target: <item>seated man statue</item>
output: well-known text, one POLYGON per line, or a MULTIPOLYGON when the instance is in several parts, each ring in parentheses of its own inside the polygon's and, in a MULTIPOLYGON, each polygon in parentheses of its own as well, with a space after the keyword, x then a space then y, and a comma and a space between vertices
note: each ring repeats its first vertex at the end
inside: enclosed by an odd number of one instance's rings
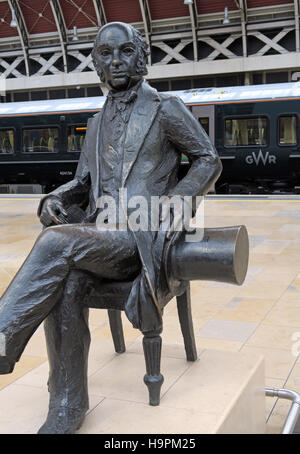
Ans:
MULTIPOLYGON (((162 322, 160 276, 161 263, 166 242, 171 241, 176 232, 160 229, 132 229, 127 217, 121 228, 99 227, 97 220, 105 210, 101 197, 114 201, 117 207, 122 202, 119 188, 127 191, 127 200, 139 195, 149 202, 152 196, 198 196, 206 194, 221 172, 221 164, 217 154, 205 132, 180 99, 172 95, 159 93, 148 85, 144 78, 148 53, 147 45, 141 34, 131 26, 123 23, 113 22, 102 27, 97 36, 92 54, 95 67, 100 78, 109 90, 103 110, 89 119, 86 136, 74 179, 43 197, 38 210, 41 222, 46 228, 40 234, 27 258, 0 300, 0 374, 12 372, 27 343, 37 328, 44 320, 50 369, 48 385, 50 395, 49 414, 39 433, 73 433, 81 424, 88 408, 87 361, 90 339, 87 321, 87 308, 82 303, 90 278, 97 279, 101 286, 101 280, 132 280, 132 286, 125 308, 126 315, 135 327, 144 333, 162 330, 162 322), (178 174, 182 154, 188 157, 191 165, 186 175, 179 181, 178 174), (74 215, 74 207, 83 215, 74 215)), ((116 227, 122 223, 118 217, 116 227)), ((143 215, 148 219, 149 213, 143 215)))

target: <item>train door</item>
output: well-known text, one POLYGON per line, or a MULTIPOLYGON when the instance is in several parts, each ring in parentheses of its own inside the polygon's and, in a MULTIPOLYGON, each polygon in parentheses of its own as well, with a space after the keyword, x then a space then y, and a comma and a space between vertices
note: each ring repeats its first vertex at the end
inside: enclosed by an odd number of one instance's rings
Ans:
MULTIPOLYGON (((209 105, 207 106, 192 106, 192 113, 194 117, 198 120, 205 131, 209 137, 213 145, 215 145, 215 106, 213 105, 209 105)), ((215 186, 213 185, 209 191, 209 193, 215 193, 215 186)))
POLYGON ((211 105, 207 106, 192 106, 192 113, 194 117, 198 120, 210 138, 211 142, 215 145, 215 107, 214 105, 211 105))

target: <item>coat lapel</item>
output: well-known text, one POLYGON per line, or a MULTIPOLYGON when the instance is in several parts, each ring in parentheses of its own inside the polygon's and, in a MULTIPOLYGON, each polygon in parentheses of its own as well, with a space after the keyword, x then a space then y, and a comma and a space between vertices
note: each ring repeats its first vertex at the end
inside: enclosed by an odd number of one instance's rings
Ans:
POLYGON ((100 113, 95 126, 95 129, 93 129, 92 144, 91 148, 93 157, 95 155, 95 165, 91 168, 95 168, 95 183, 93 189, 93 193, 96 202, 100 194, 100 189, 101 167, 100 169, 101 162, 100 157, 102 146, 101 133, 101 129, 103 114, 102 116, 103 109, 100 113))
POLYGON ((122 169, 122 188, 124 186, 134 163, 144 142, 146 136, 153 122, 158 110, 159 104, 159 98, 156 92, 144 81, 139 89, 137 98, 134 105, 127 128, 127 132, 124 147, 124 153, 122 169))

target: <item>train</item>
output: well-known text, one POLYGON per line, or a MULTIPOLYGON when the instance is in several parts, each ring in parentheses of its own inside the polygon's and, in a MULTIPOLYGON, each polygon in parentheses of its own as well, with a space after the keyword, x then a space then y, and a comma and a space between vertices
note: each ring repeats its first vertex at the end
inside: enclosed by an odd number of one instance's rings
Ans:
MULTIPOLYGON (((300 108, 300 82, 217 88, 199 88, 167 93, 179 96, 205 130, 218 152, 223 165, 223 171, 214 188, 215 193, 225 194, 300 193, 300 151, 299 130, 300 108)), ((103 108, 105 97, 89 97, 84 98, 49 100, 0 104, 0 193, 47 193, 74 177, 89 118, 103 108)), ((189 161, 182 155, 181 175, 185 174, 189 167, 189 161)))

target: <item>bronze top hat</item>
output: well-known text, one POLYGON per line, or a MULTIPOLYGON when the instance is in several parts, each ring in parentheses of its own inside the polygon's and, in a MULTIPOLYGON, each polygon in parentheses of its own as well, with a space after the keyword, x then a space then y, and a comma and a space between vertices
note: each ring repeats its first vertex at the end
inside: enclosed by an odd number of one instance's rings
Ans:
POLYGON ((165 252, 165 272, 171 292, 175 295, 180 294, 185 282, 193 280, 209 280, 239 285, 242 285, 245 279, 248 267, 249 255, 249 240, 247 230, 245 226, 235 226, 216 228, 205 228, 203 231, 202 239, 197 241, 186 241, 187 232, 183 231, 176 234, 174 240, 167 244, 165 252))

